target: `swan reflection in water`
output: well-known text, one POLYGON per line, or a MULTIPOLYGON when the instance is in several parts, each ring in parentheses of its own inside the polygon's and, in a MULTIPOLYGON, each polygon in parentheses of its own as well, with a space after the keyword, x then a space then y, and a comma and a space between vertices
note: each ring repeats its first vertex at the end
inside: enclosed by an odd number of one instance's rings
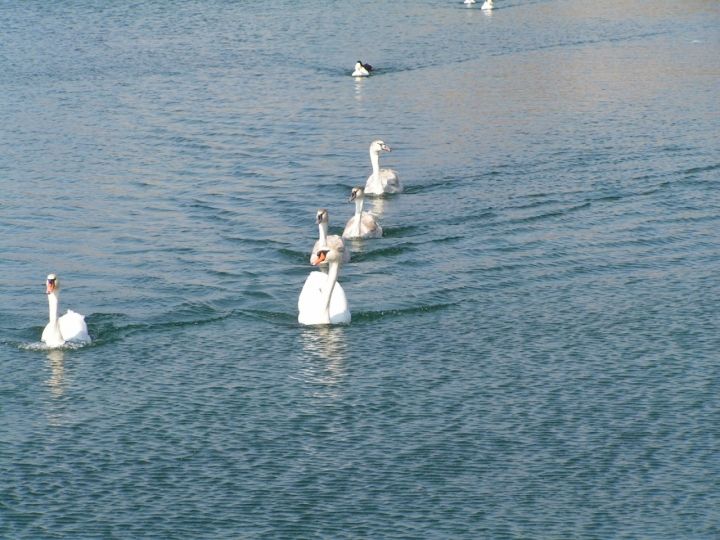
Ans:
POLYGON ((50 389, 54 397, 61 397, 65 389, 65 374, 63 362, 65 354, 62 350, 55 349, 48 352, 47 357, 49 361, 49 365, 51 370, 50 377, 46 382, 50 389))
POLYGON ((346 362, 348 350, 346 331, 345 327, 318 326, 304 329, 300 335, 303 353, 301 360, 304 360, 300 375, 303 381, 311 384, 316 388, 315 397, 332 398, 339 397, 338 387, 346 377, 346 362))
POLYGON ((384 213, 386 200, 385 197, 373 197, 372 200, 373 207, 370 213, 378 217, 382 217, 384 213))
POLYGON ((365 82, 365 78, 363 77, 355 77, 355 99, 360 100, 360 102, 363 98, 362 93, 362 87, 365 82))

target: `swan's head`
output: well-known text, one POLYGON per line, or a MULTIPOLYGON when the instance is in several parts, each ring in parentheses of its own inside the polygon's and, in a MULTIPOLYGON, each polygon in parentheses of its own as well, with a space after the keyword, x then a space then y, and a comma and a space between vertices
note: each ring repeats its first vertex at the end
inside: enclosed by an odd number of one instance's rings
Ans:
POLYGON ((326 209, 320 209, 317 211, 316 218, 316 225, 319 225, 324 222, 327 223, 329 219, 328 213, 326 209))
POLYGON ((389 152, 392 150, 381 140, 376 140, 371 143, 370 148, 370 153, 372 154, 379 155, 381 151, 385 151, 389 152))
POLYGON ((356 199, 363 199, 364 197, 364 192, 363 188, 359 187, 354 187, 353 189, 352 187, 351 195, 348 201, 348 202, 352 202, 356 199))
POLYGON ((324 262, 331 263, 342 263, 342 257, 339 251, 333 248, 324 247, 317 251, 317 259, 312 264, 316 266, 324 262))
POLYGON ((48 274, 46 282, 46 294, 52 294, 56 292, 59 292, 60 288, 60 282, 59 277, 55 274, 48 274))

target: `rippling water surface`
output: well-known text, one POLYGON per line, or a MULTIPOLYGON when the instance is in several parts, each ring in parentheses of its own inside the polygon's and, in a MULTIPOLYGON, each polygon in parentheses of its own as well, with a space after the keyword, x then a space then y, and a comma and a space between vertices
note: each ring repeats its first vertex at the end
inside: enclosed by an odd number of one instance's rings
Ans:
POLYGON ((498 0, 492 14, 456 1, 370 2, 10 2, 0 11, 0 248, 0 536, 4 538, 714 538, 720 536, 720 276, 720 156, 720 9, 715 1, 498 0), (380 162, 398 171, 407 192, 370 201, 386 233, 382 239, 352 242, 353 261, 340 272, 354 318, 349 326, 310 328, 297 325, 297 300, 316 238, 315 209, 329 209, 332 233, 339 233, 354 210, 346 198, 370 175, 369 142, 379 137, 393 148, 380 162), (43 280, 52 271, 63 278, 61 306, 86 314, 93 344, 48 351, 38 343, 48 315, 43 280), (368 80, 348 76, 357 58, 378 68, 368 80))

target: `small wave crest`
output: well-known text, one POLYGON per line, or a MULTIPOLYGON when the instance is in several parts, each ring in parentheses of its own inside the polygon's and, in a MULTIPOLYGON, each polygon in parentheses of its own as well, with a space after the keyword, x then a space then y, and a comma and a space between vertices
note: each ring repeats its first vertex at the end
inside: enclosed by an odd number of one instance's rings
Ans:
POLYGON ((354 313, 352 315, 353 322, 374 321, 387 317, 394 317, 427 313, 431 313, 453 307, 457 305, 457 303, 443 303, 441 304, 436 304, 423 306, 419 306, 401 309, 396 309, 373 311, 369 311, 354 313))
POLYGON ((21 350, 46 352, 53 350, 77 350, 92 346, 92 344, 84 341, 70 341, 59 347, 53 347, 49 346, 43 342, 3 342, 7 344, 15 346, 21 350))

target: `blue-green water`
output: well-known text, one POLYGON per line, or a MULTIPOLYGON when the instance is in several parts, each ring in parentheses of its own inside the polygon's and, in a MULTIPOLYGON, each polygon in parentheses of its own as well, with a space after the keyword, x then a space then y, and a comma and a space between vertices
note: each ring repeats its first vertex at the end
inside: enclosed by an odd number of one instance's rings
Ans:
POLYGON ((371 2, 9 2, 0 14, 0 538, 438 538, 720 538, 720 238, 720 7, 713 1, 498 0, 491 15, 457 1, 371 2), (348 192, 370 175, 369 143, 378 137, 394 149, 380 163, 398 171, 407 192, 375 201, 385 238, 352 243, 353 261, 340 272, 354 318, 350 326, 310 328, 297 325, 297 300, 316 238, 315 210, 328 207, 333 234, 353 215, 348 192), (93 345, 49 351, 38 342, 48 314, 43 279, 52 271, 62 277, 61 306, 86 314, 93 345), (372 77, 357 81, 348 75, 358 58, 377 67, 372 77))

